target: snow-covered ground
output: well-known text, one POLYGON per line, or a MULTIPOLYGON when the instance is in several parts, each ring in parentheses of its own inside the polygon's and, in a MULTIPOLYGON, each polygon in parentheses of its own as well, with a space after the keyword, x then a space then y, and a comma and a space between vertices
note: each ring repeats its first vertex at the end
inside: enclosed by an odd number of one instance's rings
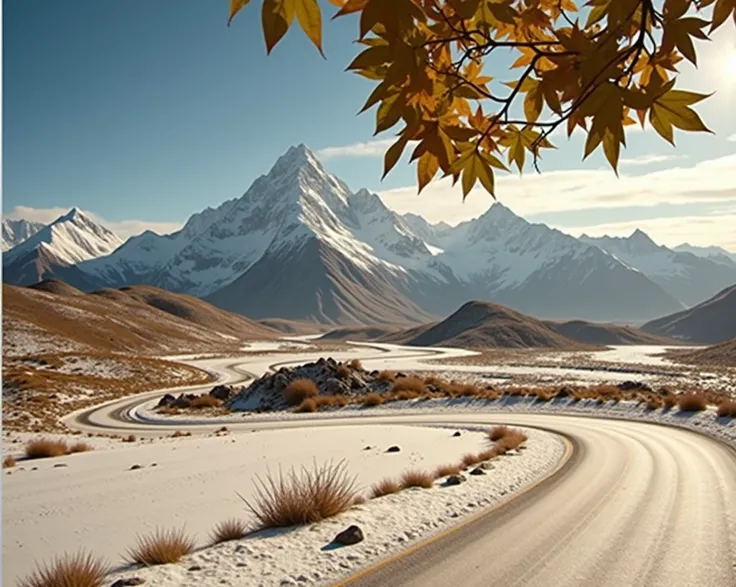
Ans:
MULTIPOLYGON (((46 561, 71 547, 84 547, 118 565, 123 552, 135 543, 135 535, 165 528, 185 527, 202 547, 216 524, 233 516, 250 520, 236 491, 249 498, 252 494, 254 476, 317 462, 344 460, 367 498, 370 485, 386 477, 395 477, 411 467, 432 471, 438 465, 458 462, 464 453, 488 449, 489 443, 481 427, 452 428, 396 425, 364 425, 246 431, 215 437, 164 439, 129 447, 119 443, 115 450, 102 450, 59 458, 22 462, 5 472, 3 487, 3 584, 11 584, 34 568, 34 561, 46 561), (386 453, 390 445, 400 445, 401 453, 386 453), (459 438, 452 435, 457 429, 464 430, 459 438)), ((182 564, 157 569, 134 571, 152 585, 183 585, 203 582, 240 584, 247 575, 250 584, 279 585, 287 579, 296 582, 302 574, 314 583, 316 571, 323 580, 367 563, 393 549, 456 521, 459 517, 502 499, 554 467, 563 453, 562 441, 547 433, 529 430, 528 449, 515 456, 498 458, 487 476, 472 477, 460 487, 415 491, 368 502, 332 521, 291 532, 260 535, 240 542, 201 551, 182 564), (355 522, 361 525, 370 539, 348 553, 320 551, 341 528, 355 522), (247 553, 247 567, 238 566, 235 551, 247 553), (203 573, 188 574, 186 569, 193 564, 202 565, 203 573)))

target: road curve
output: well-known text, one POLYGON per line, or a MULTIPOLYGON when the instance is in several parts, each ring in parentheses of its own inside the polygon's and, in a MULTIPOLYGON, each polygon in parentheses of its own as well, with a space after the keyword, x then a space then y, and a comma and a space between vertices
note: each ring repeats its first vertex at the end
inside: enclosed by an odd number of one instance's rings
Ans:
MULTIPOLYGON (((575 449, 572 457, 556 475, 497 508, 340 583, 358 587, 440 585, 526 587, 630 586, 653 587, 735 587, 736 583, 736 452, 723 444, 690 431, 643 423, 559 415, 484 413, 467 414, 379 415, 357 418, 303 419, 284 422, 248 421, 228 428, 269 429, 273 428, 394 423, 411 424, 446 423, 506 423, 552 429, 572 439, 575 449)), ((160 424, 130 418, 131 410, 152 393, 75 415, 73 425, 160 431, 160 424)), ((177 429, 203 428, 200 422, 177 423, 177 429)))

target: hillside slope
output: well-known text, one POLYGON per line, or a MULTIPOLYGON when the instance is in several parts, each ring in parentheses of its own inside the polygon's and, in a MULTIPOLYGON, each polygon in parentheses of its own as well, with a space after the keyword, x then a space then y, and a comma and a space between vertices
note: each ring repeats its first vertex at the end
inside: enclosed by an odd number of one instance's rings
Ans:
POLYGON ((642 326, 642 330, 656 335, 670 337, 689 342, 711 344, 723 342, 732 338, 736 337, 736 283, 720 292, 710 299, 689 309, 648 322, 642 326))
POLYGON ((578 348, 582 345, 553 331, 540 321, 500 305, 483 301, 473 301, 465 304, 453 314, 441 322, 383 337, 383 341, 416 346, 453 346, 477 348, 578 348))
POLYGON ((237 346, 238 340, 274 338, 279 334, 274 330, 243 317, 213 307, 199 299, 150 287, 129 287, 118 290, 104 290, 86 294, 60 282, 49 281, 30 287, 3 285, 3 355, 20 355, 49 352, 88 350, 99 352, 129 352, 142 355, 188 352, 237 346))
POLYGON ((736 338, 711 346, 699 349, 684 351, 676 351, 669 355, 679 361, 697 364, 703 364, 736 368, 736 338))
POLYGON ((561 335, 583 344, 600 345, 673 345, 680 344, 680 341, 646 332, 636 328, 611 324, 595 323, 578 320, 564 322, 544 321, 545 326, 561 335))

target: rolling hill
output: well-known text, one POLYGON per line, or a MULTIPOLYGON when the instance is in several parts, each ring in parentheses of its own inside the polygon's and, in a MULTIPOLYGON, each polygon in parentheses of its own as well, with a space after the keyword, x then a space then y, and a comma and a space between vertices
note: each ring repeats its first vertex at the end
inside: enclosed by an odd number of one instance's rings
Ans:
POLYGON ((588 322, 579 320, 563 322, 543 321, 547 327, 561 335, 583 344, 600 345, 675 345, 682 343, 674 339, 648 333, 640 329, 621 325, 588 322))

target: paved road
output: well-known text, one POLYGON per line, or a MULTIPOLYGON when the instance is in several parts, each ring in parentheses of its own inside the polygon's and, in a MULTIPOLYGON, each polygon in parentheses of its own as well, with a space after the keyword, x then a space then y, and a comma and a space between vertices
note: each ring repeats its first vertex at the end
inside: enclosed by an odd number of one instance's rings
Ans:
MULTIPOLYGON (((427 544, 346 581, 353 586, 445 586, 604 587, 736 587, 736 453, 722 444, 689 431, 648 424, 569 416, 477 413, 412 416, 391 416, 287 422, 255 422, 249 419, 246 425, 249 429, 372 423, 503 422, 552 429, 566 435, 574 444, 573 456, 557 475, 499 508, 427 544)), ((118 428, 156 429, 156 423, 120 421, 121 414, 134 414, 130 407, 141 400, 130 401, 76 417, 75 423, 83 428, 109 425, 118 428)))

